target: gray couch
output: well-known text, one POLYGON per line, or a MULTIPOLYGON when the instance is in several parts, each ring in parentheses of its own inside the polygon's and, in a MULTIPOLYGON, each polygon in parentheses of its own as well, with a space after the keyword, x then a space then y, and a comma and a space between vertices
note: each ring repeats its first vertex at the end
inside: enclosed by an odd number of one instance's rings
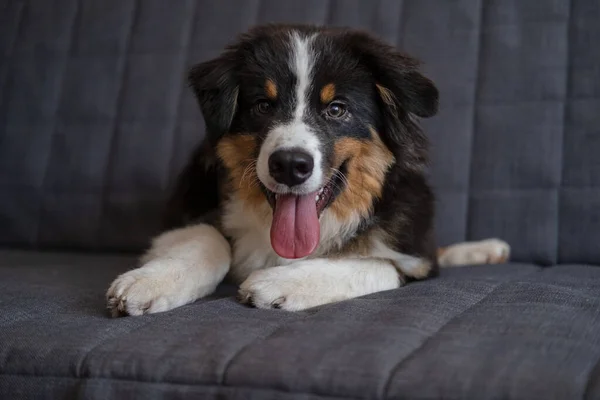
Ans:
POLYGON ((160 399, 164 398, 283 399, 386 398, 423 399, 600 399, 600 2, 596 0, 381 0, 377 1, 189 0, 0 0, 0 246, 0 399, 160 399), (252 309, 234 301, 235 288, 223 286, 215 296, 163 314, 110 319, 105 311, 104 293, 113 277, 135 265, 135 257, 157 231, 162 205, 174 176, 203 134, 202 116, 183 78, 189 65, 216 55, 235 35, 255 23, 268 21, 325 23, 366 28, 420 58, 441 91, 441 113, 424 124, 433 142, 432 181, 438 196, 437 232, 440 244, 494 236, 509 241, 513 249, 511 264, 445 269, 439 278, 299 313, 252 309))

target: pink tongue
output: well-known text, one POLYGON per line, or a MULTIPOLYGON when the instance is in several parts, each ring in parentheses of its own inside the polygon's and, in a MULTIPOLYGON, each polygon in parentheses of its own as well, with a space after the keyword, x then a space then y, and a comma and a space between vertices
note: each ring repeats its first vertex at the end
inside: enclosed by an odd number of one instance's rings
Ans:
POLYGON ((270 235, 272 247, 279 256, 289 259, 302 258, 311 254, 316 248, 319 242, 320 236, 320 226, 317 214, 315 196, 316 198, 316 192, 301 196, 293 195, 280 195, 276 201, 270 235))

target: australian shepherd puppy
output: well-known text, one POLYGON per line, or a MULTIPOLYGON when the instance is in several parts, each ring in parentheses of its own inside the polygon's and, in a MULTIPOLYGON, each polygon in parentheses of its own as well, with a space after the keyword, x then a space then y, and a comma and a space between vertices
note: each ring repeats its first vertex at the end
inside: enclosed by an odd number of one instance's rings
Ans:
POLYGON ((438 89, 419 70, 417 61, 366 33, 353 30, 291 25, 270 25, 253 28, 228 47, 220 57, 192 67, 188 78, 206 122, 206 136, 179 177, 168 208, 165 229, 141 260, 141 266, 118 277, 107 291, 107 302, 113 314, 139 315, 170 310, 211 294, 227 276, 240 285, 239 300, 257 307, 299 310, 397 288, 412 280, 436 276, 439 266, 505 262, 509 255, 509 245, 497 239, 456 244, 437 250, 434 238, 434 197, 426 178, 428 143, 417 121, 435 115, 438 108, 438 89))

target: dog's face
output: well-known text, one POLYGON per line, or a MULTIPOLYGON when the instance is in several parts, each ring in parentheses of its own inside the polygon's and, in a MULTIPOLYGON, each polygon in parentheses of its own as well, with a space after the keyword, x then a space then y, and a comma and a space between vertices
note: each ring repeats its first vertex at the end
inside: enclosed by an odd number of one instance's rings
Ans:
POLYGON ((271 242, 275 251, 284 258, 300 258, 311 254, 319 244, 320 216, 326 209, 341 221, 369 218, 375 203, 382 195, 387 173, 392 165, 399 164, 406 170, 421 170, 425 161, 425 140, 418 129, 411 129, 412 115, 427 117, 435 114, 437 107, 437 89, 417 71, 415 61, 396 52, 390 47, 363 33, 353 31, 299 26, 272 25, 257 28, 244 35, 219 58, 196 66, 190 73, 190 81, 202 108, 207 127, 207 137, 229 174, 232 190, 251 206, 268 202, 273 210, 271 242))

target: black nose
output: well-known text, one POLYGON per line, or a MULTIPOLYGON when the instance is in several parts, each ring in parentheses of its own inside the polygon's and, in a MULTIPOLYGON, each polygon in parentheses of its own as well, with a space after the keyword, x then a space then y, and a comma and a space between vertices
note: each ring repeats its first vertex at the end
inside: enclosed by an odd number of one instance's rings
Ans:
POLYGON ((298 185, 303 183, 311 176, 314 165, 314 161, 311 155, 301 150, 291 149, 293 150, 279 150, 274 152, 269 158, 268 162, 270 175, 279 183, 287 185, 290 187, 298 185))

